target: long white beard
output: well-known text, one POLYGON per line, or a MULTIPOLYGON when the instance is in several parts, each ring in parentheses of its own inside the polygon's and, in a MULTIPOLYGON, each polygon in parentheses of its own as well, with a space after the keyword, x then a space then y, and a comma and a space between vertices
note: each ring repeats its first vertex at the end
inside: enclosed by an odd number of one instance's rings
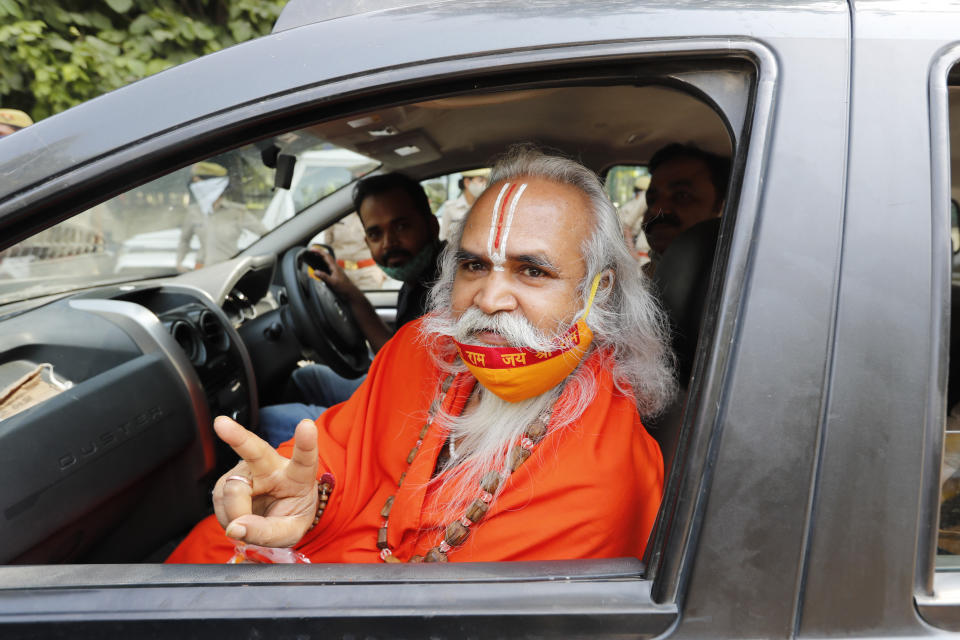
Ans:
POLYGON ((478 495, 480 478, 489 471, 496 470, 504 474, 507 467, 507 457, 511 448, 519 443, 529 425, 540 419, 547 418, 559 394, 559 388, 527 400, 515 403, 505 401, 478 384, 476 388, 477 402, 469 412, 456 416, 441 411, 436 422, 441 427, 449 430, 450 437, 456 444, 456 458, 450 458, 433 481, 441 483, 442 494, 449 487, 453 487, 452 498, 444 504, 433 506, 447 512, 450 520, 461 517, 464 508, 478 495))
MULTIPOLYGON (((449 492, 452 497, 444 503, 430 506, 443 511, 446 520, 460 519, 465 507, 478 495, 480 477, 494 469, 505 475, 509 451, 517 445, 529 426, 545 416, 550 418, 548 435, 579 419, 595 395, 596 382, 591 369, 580 367, 558 386, 538 396, 518 402, 508 402, 478 384, 476 388, 477 401, 469 411, 457 416, 442 411, 436 416, 435 425, 447 429, 456 444, 456 458, 448 461, 431 482, 442 485, 436 495, 449 492)), ((547 350, 556 346, 556 337, 567 327, 558 327, 555 335, 547 335, 537 329, 518 311, 488 315, 472 306, 456 319, 450 312, 429 314, 425 317, 422 329, 428 344, 437 345, 445 339, 452 338, 463 343, 473 343, 476 332, 489 330, 496 331, 513 346, 547 350)), ((466 367, 445 365, 452 372, 462 371, 466 367)))

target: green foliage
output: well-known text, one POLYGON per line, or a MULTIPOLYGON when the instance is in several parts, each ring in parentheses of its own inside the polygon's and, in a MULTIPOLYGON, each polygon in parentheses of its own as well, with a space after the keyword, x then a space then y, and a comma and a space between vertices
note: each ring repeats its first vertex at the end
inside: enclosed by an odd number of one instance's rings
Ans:
POLYGON ((83 0, 0 0, 0 106, 24 110, 37 120, 159 71, 246 40, 267 34, 287 0, 106 0, 99 2, 83 0))

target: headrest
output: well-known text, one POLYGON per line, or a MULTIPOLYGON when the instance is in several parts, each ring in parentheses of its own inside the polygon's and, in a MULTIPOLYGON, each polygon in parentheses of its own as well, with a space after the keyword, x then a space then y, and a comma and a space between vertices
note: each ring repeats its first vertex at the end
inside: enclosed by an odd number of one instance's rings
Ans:
POLYGON ((681 384, 686 385, 691 372, 706 299, 709 288, 710 276, 722 219, 716 218, 695 225, 676 237, 660 259, 653 278, 661 303, 671 322, 673 333, 673 345, 678 361, 678 378, 681 384))

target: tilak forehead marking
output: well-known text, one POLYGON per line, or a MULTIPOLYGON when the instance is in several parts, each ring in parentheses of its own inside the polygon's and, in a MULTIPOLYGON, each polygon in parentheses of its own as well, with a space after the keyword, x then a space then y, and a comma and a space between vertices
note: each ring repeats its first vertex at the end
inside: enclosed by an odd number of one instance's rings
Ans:
POLYGON ((506 260, 506 245, 517 205, 528 184, 514 184, 509 182, 504 184, 499 193, 494 206, 487 246, 487 252, 490 256, 495 271, 503 271, 506 260))

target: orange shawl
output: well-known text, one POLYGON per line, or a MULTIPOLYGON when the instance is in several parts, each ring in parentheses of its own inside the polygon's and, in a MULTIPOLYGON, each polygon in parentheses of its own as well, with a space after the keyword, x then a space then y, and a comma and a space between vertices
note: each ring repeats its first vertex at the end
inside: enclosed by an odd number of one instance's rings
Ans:
MULTIPOLYGON (((535 448, 531 457, 506 480, 502 491, 464 544, 449 553, 450 561, 536 560, 641 556, 656 516, 663 487, 662 458, 657 444, 643 427, 631 398, 616 391, 602 356, 595 353, 583 365, 594 369, 598 379, 598 394, 579 421, 548 435, 535 448)), ((388 542, 397 557, 404 561, 438 544, 448 523, 430 505, 443 504, 446 491, 428 483, 448 433, 433 425, 409 469, 406 460, 427 417, 427 411, 438 390, 441 375, 419 338, 420 322, 410 322, 380 350, 364 383, 348 401, 329 409, 318 418, 320 473, 331 472, 337 483, 320 523, 304 536, 296 548, 315 562, 380 562, 377 535, 381 522, 380 512, 389 495, 397 495, 389 517, 388 542), (399 492, 396 483, 404 470, 408 472, 399 492)), ((213 516, 201 521, 166 561, 177 563, 224 563, 232 556, 234 547, 213 516)), ((473 383, 472 376, 460 376, 447 398, 452 412, 461 410, 473 383)), ((277 448, 284 455, 291 455, 291 440, 277 448)))

